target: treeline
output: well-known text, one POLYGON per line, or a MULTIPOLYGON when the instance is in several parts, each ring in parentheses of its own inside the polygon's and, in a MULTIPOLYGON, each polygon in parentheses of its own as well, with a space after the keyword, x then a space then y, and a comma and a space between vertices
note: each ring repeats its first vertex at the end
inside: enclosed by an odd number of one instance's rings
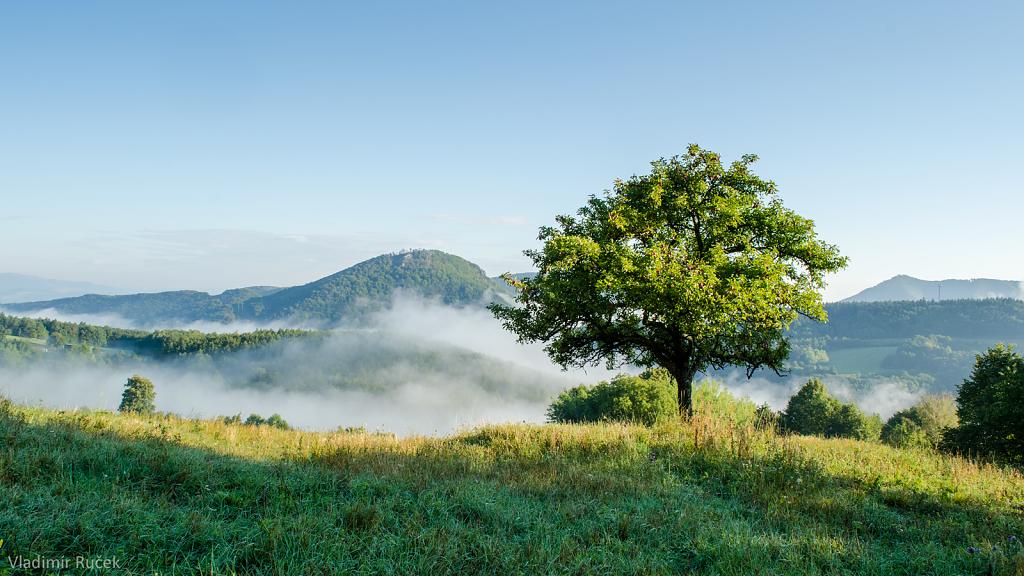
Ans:
POLYGON ((261 347, 286 339, 318 339, 327 336, 326 332, 292 329, 260 329, 249 332, 239 333, 206 333, 195 330, 162 330, 148 333, 140 338, 123 339, 118 343, 132 345, 136 351, 149 356, 183 356, 199 354, 214 355, 261 347))
POLYGON ((988 300, 908 301, 860 303, 856 302, 833 303, 826 306, 829 318, 828 323, 819 323, 802 318, 794 323, 790 331, 792 338, 803 339, 821 338, 872 339, 910 338, 920 335, 940 334, 954 338, 1012 340, 1021 338, 1024 333, 1024 300, 1008 299, 986 299, 988 300))
POLYGON ((144 331, 91 325, 84 323, 72 323, 49 319, 40 319, 20 317, 0 313, 0 336, 12 336, 37 340, 56 345, 84 345, 102 348, 112 341, 124 341, 143 338, 148 334, 144 331))
MULTIPOLYGON (((29 339, 55 348, 107 348, 134 353, 150 357, 184 356, 200 354, 214 355, 261 347, 287 339, 319 339, 327 336, 328 332, 293 329, 261 329, 248 332, 222 333, 207 333, 196 330, 160 330, 151 332, 45 319, 26 318, 0 314, 0 340, 5 340, 7 336, 29 339)), ((23 348, 25 343, 16 343, 23 348)))

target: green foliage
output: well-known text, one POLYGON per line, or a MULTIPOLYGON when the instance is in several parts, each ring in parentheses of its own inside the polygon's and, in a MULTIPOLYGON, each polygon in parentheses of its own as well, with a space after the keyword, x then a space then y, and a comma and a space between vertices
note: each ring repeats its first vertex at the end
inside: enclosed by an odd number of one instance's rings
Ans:
POLYGON ((498 286, 476 265, 462 258, 436 250, 415 250, 400 253, 383 255, 360 263, 338 273, 305 285, 285 289, 262 298, 247 301, 243 307, 247 316, 257 318, 286 318, 333 323, 345 319, 350 320, 386 307, 397 292, 404 291, 452 305, 466 305, 484 302, 498 286))
MULTIPOLYGON (((592 387, 578 386, 563 392, 548 409, 549 421, 559 423, 580 423, 610 421, 630 422, 650 425, 677 419, 677 410, 674 383, 665 369, 651 369, 638 376, 618 375, 609 382, 601 382, 592 387)), ((762 430, 774 429, 776 417, 767 406, 759 407, 746 398, 736 398, 726 388, 716 381, 706 379, 694 388, 694 417, 712 419, 739 427, 756 427, 762 430)))
POLYGON ((920 424, 911 417, 904 410, 895 414, 885 423, 881 435, 882 441, 892 446, 902 448, 915 447, 924 448, 933 446, 928 436, 920 424))
MULTIPOLYGON (((5 305, 7 309, 14 312, 26 312, 43 309, 53 309, 64 314, 115 314, 123 318, 143 323, 150 323, 163 320, 225 322, 229 322, 239 319, 234 311, 239 305, 230 294, 227 298, 196 291, 173 291, 167 292, 111 296, 94 294, 48 301, 5 305)), ((259 288, 250 292, 254 296, 262 292, 259 288)))
POLYGON ((704 417, 729 423, 737 427, 757 426, 764 429, 772 428, 769 424, 774 418, 767 407, 759 407, 747 398, 736 398, 721 383, 706 378, 694 387, 694 417, 704 417))
POLYGON ((194 330, 158 330, 130 340, 119 338, 119 342, 149 356, 183 356, 200 354, 215 355, 262 347, 285 339, 310 339, 325 338, 328 333, 293 329, 281 329, 273 330, 261 329, 244 333, 205 333, 194 330))
POLYGON ((878 440, 883 423, 877 415, 867 416, 855 405, 841 403, 829 393, 826 386, 819 379, 810 379, 789 401, 785 410, 780 417, 780 427, 784 430, 795 434, 850 438, 864 440, 878 440))
POLYGON ((250 426, 258 426, 263 425, 267 422, 263 417, 258 414, 253 413, 248 416, 244 422, 245 425, 250 426))
POLYGON ((959 426, 949 431, 944 440, 945 447, 965 453, 990 456, 1018 465, 1024 464, 1024 377, 1024 358, 1011 347, 999 345, 978 356, 970 377, 960 387, 956 402, 959 426))
POLYGON ((944 380, 955 381, 962 379, 971 369, 973 354, 966 350, 953 349, 953 340, 950 336, 930 335, 928 336, 916 336, 902 343, 894 353, 886 357, 882 364, 884 369, 896 371, 915 372, 926 372, 944 380))
POLYGON ((851 438, 860 440, 875 441, 879 439, 882 426, 882 421, 878 415, 866 416, 855 404, 839 404, 830 417, 825 435, 829 437, 851 438))
POLYGON ((946 430, 956 427, 958 422, 954 400, 950 395, 925 396, 914 406, 896 413, 886 422, 881 434, 882 442, 898 447, 912 447, 935 448, 939 446, 946 430))
POLYGON ((278 413, 274 413, 266 420, 265 424, 279 429, 286 430, 290 429, 289 425, 278 413))
POLYGON ((615 182, 614 190, 592 199, 573 216, 558 216, 556 227, 541 228, 542 249, 525 251, 539 271, 529 279, 506 278, 517 290, 517 306, 491 305, 492 312, 524 342, 541 341, 552 360, 563 366, 584 366, 596 363, 660 366, 669 370, 678 383, 680 409, 691 409, 691 383, 696 373, 731 365, 781 370, 790 350, 784 332, 798 314, 825 321, 820 294, 826 274, 842 268, 847 262, 834 247, 818 240, 811 221, 782 206, 774 183, 758 177, 749 170, 757 157, 749 155, 725 167, 717 154, 692 145, 684 155, 653 162, 650 174, 615 182))
POLYGON ((568 423, 608 421, 619 421, 641 423, 647 425, 673 418, 677 413, 673 383, 665 371, 649 371, 640 376, 618 375, 610 381, 603 381, 591 387, 581 385, 564 392, 550 405, 547 412, 549 421, 568 423))
POLYGON ((148 379, 138 375, 133 375, 127 381, 118 410, 126 413, 149 414, 155 412, 155 389, 153 383, 148 379))
POLYGON ((1008 299, 989 299, 985 300, 904 301, 890 302, 846 302, 832 303, 826 306, 830 322, 823 324, 803 319, 794 322, 791 329, 792 336, 799 339, 821 337, 877 340, 910 339, 924 335, 943 335, 953 338, 1011 340, 1022 338, 1024 334, 1024 300, 1008 299))
POLYGON ((828 391, 824 384, 819 379, 811 379, 791 398, 781 416, 780 425, 784 430, 799 434, 825 436, 829 431, 833 415, 838 409, 840 404, 828 391))
MULTIPOLYGON (((258 414, 253 413, 248 416, 244 422, 244 425, 251 426, 268 426, 284 430, 289 430, 290 428, 289 424, 278 414, 274 414, 267 418, 262 417, 258 414)), ((234 420, 230 422, 225 423, 233 423, 238 421, 234 420)))
POLYGON ((779 425, 779 414, 773 411, 768 404, 762 404, 756 408, 754 425, 756 430, 765 431, 770 431, 777 432, 779 425))

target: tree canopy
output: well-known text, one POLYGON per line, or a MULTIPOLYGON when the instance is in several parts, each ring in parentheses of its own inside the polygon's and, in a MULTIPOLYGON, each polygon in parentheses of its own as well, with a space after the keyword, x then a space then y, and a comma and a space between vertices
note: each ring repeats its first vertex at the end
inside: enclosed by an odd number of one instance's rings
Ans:
POLYGON ((1024 464, 1024 412, 1020 409, 1024 402, 1024 357, 1011 346, 999 345, 978 356, 972 374, 960 387, 956 401, 959 426, 948 431, 944 439, 945 447, 965 453, 991 456, 1018 465, 1024 464))
POLYGON ((812 221, 782 206, 775 183, 759 178, 750 170, 757 157, 748 155, 726 167, 718 155, 692 144, 684 155, 655 161, 649 174, 616 181, 612 190, 590 198, 575 216, 559 215, 556 226, 540 228, 541 249, 526 251, 539 272, 528 278, 505 277, 517 290, 517 305, 492 304, 492 312, 523 342, 543 342, 551 359, 564 367, 606 363, 610 368, 624 364, 664 367, 676 379, 679 410, 692 411, 692 381, 697 372, 733 365, 747 368, 749 375, 761 367, 781 371, 789 350, 785 330, 799 314, 824 322, 826 315, 820 296, 825 274, 844 268, 846 261, 834 246, 819 241, 812 221))
POLYGON ((155 412, 155 391, 153 383, 148 379, 138 375, 133 375, 127 381, 118 410, 121 412, 130 413, 149 414, 155 412))

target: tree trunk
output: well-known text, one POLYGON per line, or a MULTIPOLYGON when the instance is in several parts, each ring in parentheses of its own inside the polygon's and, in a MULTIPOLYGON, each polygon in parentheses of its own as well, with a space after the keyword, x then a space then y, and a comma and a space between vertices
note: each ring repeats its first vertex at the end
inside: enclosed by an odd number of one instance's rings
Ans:
POLYGON ((680 368, 669 369, 670 373, 676 381, 677 385, 677 397, 679 413, 681 416, 692 417, 693 412, 692 397, 692 383, 696 372, 686 367, 680 368))

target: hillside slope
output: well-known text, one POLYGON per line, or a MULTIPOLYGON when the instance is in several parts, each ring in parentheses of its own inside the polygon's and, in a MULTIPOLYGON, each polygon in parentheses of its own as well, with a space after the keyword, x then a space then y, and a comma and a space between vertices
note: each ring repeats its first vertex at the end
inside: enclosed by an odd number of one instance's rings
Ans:
POLYGON ((501 289, 497 281, 487 277, 481 268, 463 258, 435 250, 418 250, 396 254, 382 255, 355 265, 335 274, 304 285, 288 288, 267 296, 248 300, 244 306, 244 317, 266 319, 290 319, 325 322, 335 322, 377 310, 388 304, 394 295, 401 291, 427 298, 433 298, 450 305, 465 305, 482 303, 494 292, 501 289))
POLYGON ((899 275, 866 289, 844 300, 846 302, 868 302, 922 300, 945 300, 968 299, 1011 298, 1024 299, 1024 287, 1021 282, 989 279, 975 279, 965 280, 951 279, 936 281, 921 280, 907 275, 899 275))
POLYGON ((123 295, 99 295, 93 294, 47 301, 6 304, 2 308, 12 313, 31 313, 45 311, 52 314, 84 316, 115 316, 141 326, 147 326, 167 321, 180 323, 201 322, 230 322, 238 319, 241 302, 280 290, 275 287, 249 287, 231 290, 215 295, 197 291, 177 291, 123 295))
POLYGON ((1021 543, 1007 538, 1024 533, 1024 480, 1019 473, 925 452, 903 451, 861 442, 797 437, 784 439, 707 420, 653 429, 623 425, 493 426, 446 438, 398 438, 362 433, 308 433, 159 416, 139 417, 83 412, 58 412, 0 404, 0 487, 6 499, 0 517, 5 542, 0 556, 19 558, 79 556, 117 558, 123 574, 633 574, 1020 574, 1024 567, 1021 543))

